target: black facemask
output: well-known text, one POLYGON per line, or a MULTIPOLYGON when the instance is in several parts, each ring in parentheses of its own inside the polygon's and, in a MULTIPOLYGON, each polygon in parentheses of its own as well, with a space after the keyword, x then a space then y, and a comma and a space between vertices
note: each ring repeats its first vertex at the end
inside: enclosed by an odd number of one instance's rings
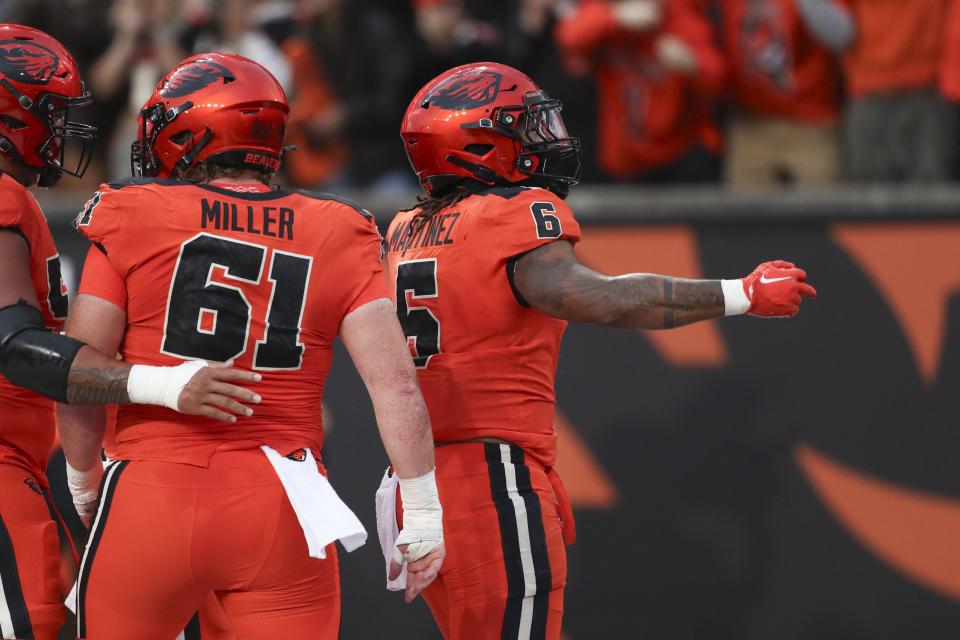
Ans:
POLYGON ((569 135, 561 117, 562 105, 560 101, 549 98, 545 92, 541 91, 526 95, 523 107, 507 107, 499 109, 495 116, 496 128, 519 141, 522 148, 517 160, 518 170, 531 176, 539 185, 561 184, 569 187, 579 182, 582 166, 582 152, 580 140, 569 135))

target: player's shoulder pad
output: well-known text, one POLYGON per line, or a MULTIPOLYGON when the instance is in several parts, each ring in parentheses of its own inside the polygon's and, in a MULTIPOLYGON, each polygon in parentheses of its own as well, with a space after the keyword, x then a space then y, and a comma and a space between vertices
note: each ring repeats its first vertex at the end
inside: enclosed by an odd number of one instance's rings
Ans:
POLYGON ((128 187, 153 185, 164 186, 191 186, 191 183, 181 179, 173 178, 130 177, 107 183, 108 187, 113 190, 119 190, 128 187))
POLYGON ((0 171, 0 227, 17 232, 27 239, 31 229, 47 224, 34 197, 24 186, 9 175, 0 171))
POLYGON ((15 205, 19 206, 25 203, 32 202, 33 200, 28 189, 10 175, 0 170, 0 194, 2 194, 2 202, 6 205, 15 205))
POLYGON ((501 220, 517 215, 529 216, 530 207, 538 203, 544 203, 551 206, 556 210, 569 212, 569 207, 563 199, 551 191, 543 188, 530 186, 512 186, 508 187, 498 187, 482 191, 477 194, 480 198, 478 203, 487 216, 492 216, 501 220))
POLYGON ((482 196, 494 196, 508 200, 513 199, 526 192, 537 189, 535 187, 518 185, 505 186, 493 187, 478 192, 477 195, 482 196))
POLYGON ((532 202, 543 202, 560 203, 564 202, 563 198, 549 190, 541 187, 516 185, 514 186, 496 187, 481 191, 475 194, 482 197, 487 196, 493 196, 495 201, 504 200, 508 201, 510 205, 517 205, 521 204, 525 206, 532 202))
POLYGON ((346 198, 341 197, 334 194, 312 191, 304 189, 296 189, 291 192, 307 198, 322 201, 331 201, 343 204, 370 221, 375 222, 375 216, 358 204, 346 198))
MULTIPOLYGON (((132 201, 137 201, 145 195, 144 187, 157 186, 189 186, 193 184, 181 179, 168 178, 130 177, 101 184, 97 192, 85 203, 84 207, 74 221, 73 226, 88 236, 92 233, 102 233, 115 226, 115 222, 108 222, 108 219, 115 218, 124 214, 127 207, 134 206, 132 201), (96 223, 92 220, 97 217, 96 223)), ((149 194, 151 198, 155 194, 149 194)))

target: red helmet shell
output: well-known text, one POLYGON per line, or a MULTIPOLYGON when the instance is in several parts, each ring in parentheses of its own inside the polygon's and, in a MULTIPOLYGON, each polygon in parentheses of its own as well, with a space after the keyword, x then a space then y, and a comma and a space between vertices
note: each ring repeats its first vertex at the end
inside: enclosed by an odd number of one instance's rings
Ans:
POLYGON ((183 61, 162 78, 140 113, 138 140, 133 144, 132 159, 135 175, 171 177, 200 161, 211 159, 272 174, 279 169, 289 108, 286 96, 278 81, 260 64, 238 55, 222 53, 209 53, 191 57, 183 61))
POLYGON ((0 24, 0 135, 4 140, 0 145, 0 149, 8 158, 43 173, 42 186, 45 179, 55 183, 63 171, 80 176, 86 168, 95 135, 96 128, 69 122, 68 108, 88 105, 91 99, 82 82, 75 60, 62 44, 48 34, 33 28, 12 24, 0 24), (74 171, 62 166, 64 139, 82 139, 85 144, 74 171))
POLYGON ((559 117, 560 102, 550 99, 528 76, 514 68, 499 63, 483 62, 459 66, 439 75, 422 88, 407 108, 401 127, 401 134, 409 160, 421 183, 428 192, 433 192, 447 183, 467 178, 490 184, 522 182, 543 173, 548 152, 554 153, 561 148, 570 156, 575 152, 577 161, 575 176, 544 176, 573 185, 579 176, 579 141, 568 137, 559 117), (527 126, 542 118, 554 123, 554 132, 528 135, 527 126))

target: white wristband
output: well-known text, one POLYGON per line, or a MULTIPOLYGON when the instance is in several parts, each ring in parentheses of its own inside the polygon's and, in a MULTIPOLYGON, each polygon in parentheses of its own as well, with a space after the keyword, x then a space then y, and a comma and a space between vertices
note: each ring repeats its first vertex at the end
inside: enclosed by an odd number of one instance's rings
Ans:
POLYGON ((745 293, 742 279, 734 280, 721 280, 721 285, 724 298, 725 316, 738 315, 742 315, 748 312, 752 303, 745 293))
POLYGON ((400 553, 399 549, 395 549, 395 558, 399 564, 404 560, 411 562, 418 560, 438 547, 443 541, 442 508, 439 499, 434 469, 429 472, 416 478, 408 479, 398 479, 403 509, 403 529, 396 543, 409 545, 405 554, 400 553))
POLYGON ((203 360, 187 361, 179 366, 161 366, 133 365, 128 376, 127 390, 131 403, 146 404, 164 406, 174 410, 178 410, 178 400, 183 389, 197 372, 209 364, 203 360))

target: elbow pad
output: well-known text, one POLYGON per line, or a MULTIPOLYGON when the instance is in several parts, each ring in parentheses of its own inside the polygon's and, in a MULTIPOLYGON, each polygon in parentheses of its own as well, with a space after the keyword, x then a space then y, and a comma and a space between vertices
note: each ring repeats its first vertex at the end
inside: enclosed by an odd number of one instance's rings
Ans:
POLYGON ((66 403, 69 372, 73 361, 84 344, 72 338, 46 330, 42 313, 37 308, 22 301, 15 304, 0 308, 0 373, 14 384, 59 402, 66 403))

